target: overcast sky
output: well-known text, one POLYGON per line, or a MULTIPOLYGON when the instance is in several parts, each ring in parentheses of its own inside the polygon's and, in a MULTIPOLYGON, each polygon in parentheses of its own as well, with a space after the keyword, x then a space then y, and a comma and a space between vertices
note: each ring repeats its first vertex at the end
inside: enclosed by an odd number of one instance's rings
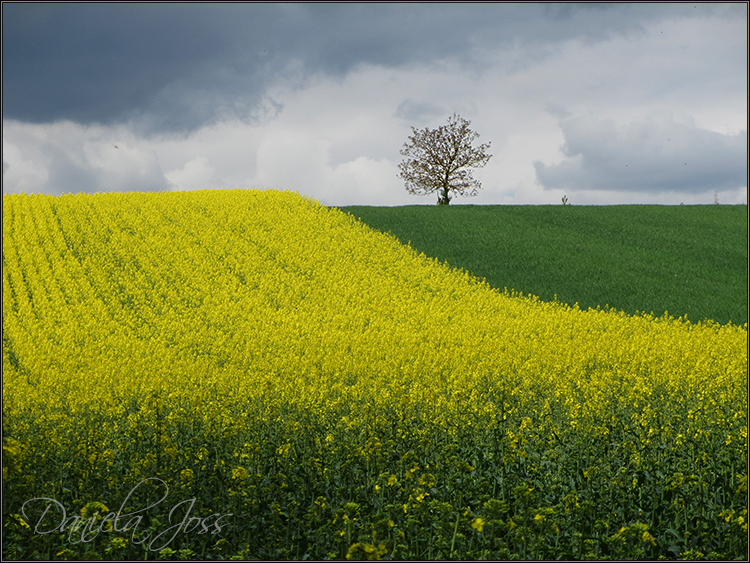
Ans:
POLYGON ((564 194, 572 204, 678 203, 747 203, 748 165, 748 7, 744 4, 699 3, 631 4, 157 4, 2 4, 3 141, 3 194, 242 188, 285 189, 308 195, 327 205, 375 205, 436 204, 437 196, 410 196, 398 176, 399 151, 414 128, 439 127, 454 112, 471 121, 480 143, 491 142, 489 165, 473 173, 483 184, 478 197, 453 199, 454 204, 559 204, 564 194))

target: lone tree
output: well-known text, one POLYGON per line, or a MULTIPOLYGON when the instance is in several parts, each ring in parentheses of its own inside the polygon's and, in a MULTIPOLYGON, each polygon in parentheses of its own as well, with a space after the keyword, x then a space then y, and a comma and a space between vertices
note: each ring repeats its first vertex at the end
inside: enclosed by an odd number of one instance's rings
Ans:
POLYGON ((433 130, 428 129, 418 130, 412 127, 413 134, 400 153, 408 158, 399 165, 400 172, 399 177, 405 181, 407 192, 416 195, 425 195, 438 192, 438 205, 448 205, 451 199, 451 192, 464 196, 475 196, 482 184, 473 178, 471 168, 480 168, 488 162, 492 155, 486 153, 490 143, 472 147, 471 142, 480 135, 469 129, 470 122, 455 114, 448 119, 448 124, 433 130))

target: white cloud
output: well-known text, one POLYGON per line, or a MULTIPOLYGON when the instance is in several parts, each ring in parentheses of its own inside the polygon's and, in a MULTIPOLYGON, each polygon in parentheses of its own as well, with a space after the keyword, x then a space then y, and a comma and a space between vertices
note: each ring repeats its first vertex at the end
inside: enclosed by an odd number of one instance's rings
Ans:
POLYGON ((83 126, 67 121, 44 125, 27 124, 11 121, 3 121, 3 193, 34 192, 56 194, 68 192, 143 191, 166 189, 167 185, 156 153, 145 141, 139 140, 122 127, 83 126))
POLYGON ((312 196, 325 204, 337 206, 359 204, 363 205, 394 204, 393 202, 408 203, 408 198, 401 195, 399 181, 396 177, 397 168, 385 159, 376 160, 361 156, 351 161, 333 165, 330 156, 332 141, 310 132, 300 131, 285 131, 271 134, 262 142, 256 154, 257 175, 251 184, 260 188, 285 189, 312 196))
POLYGON ((29 156, 25 156, 19 146, 7 140, 4 133, 3 138, 3 193, 27 193, 44 192, 49 178, 48 170, 35 164, 34 160, 29 156))
POLYGON ((355 160, 339 165, 333 170, 332 189, 330 194, 321 195, 324 204, 327 200, 333 205, 399 205, 420 203, 406 193, 401 182, 396 176, 397 168, 385 159, 373 160, 366 157, 359 157, 355 160))
POLYGON ((164 175, 171 185, 173 190, 183 190, 210 189, 212 186, 211 181, 214 175, 214 168, 209 164, 207 157, 198 157, 192 159, 185 164, 182 168, 173 170, 164 175))
POLYGON ((265 188, 299 190, 305 190, 330 184, 330 171, 327 167, 330 142, 308 131, 284 131, 269 134, 262 142, 256 154, 257 172, 256 183, 265 188))

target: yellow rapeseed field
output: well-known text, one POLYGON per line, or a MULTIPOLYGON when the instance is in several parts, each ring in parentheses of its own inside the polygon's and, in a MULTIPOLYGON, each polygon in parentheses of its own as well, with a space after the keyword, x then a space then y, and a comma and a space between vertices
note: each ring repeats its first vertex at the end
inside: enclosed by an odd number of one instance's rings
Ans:
MULTIPOLYGON (((78 515, 92 502, 118 506, 137 483, 158 476, 180 500, 197 497, 196 511, 233 513, 220 538, 181 531, 161 557, 224 556, 271 558, 601 557, 670 557, 735 556, 747 550, 747 328, 572 307, 494 289, 361 224, 347 214, 291 192, 236 190, 187 192, 3 196, 3 479, 6 558, 81 557, 92 550, 105 558, 146 557, 149 546, 133 533, 107 529, 88 542, 71 543, 69 533, 40 534, 21 505, 33 497, 55 498, 78 515)), ((154 532, 165 524, 167 509, 149 525, 154 532)))

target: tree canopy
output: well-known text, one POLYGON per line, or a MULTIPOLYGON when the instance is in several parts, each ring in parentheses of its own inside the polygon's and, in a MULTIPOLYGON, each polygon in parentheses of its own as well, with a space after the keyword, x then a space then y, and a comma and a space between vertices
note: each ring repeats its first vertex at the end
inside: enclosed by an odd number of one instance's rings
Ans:
POLYGON ((472 143, 479 135, 469 128, 470 122, 455 114, 448 119, 448 124, 434 129, 427 128, 420 130, 412 127, 413 134, 400 152, 406 158, 399 166, 400 172, 399 177, 405 181, 407 192, 416 195, 425 195, 438 192, 438 205, 448 205, 454 194, 465 196, 475 196, 482 184, 472 176, 472 168, 482 167, 488 162, 492 155, 486 153, 490 142, 473 148, 472 143))

